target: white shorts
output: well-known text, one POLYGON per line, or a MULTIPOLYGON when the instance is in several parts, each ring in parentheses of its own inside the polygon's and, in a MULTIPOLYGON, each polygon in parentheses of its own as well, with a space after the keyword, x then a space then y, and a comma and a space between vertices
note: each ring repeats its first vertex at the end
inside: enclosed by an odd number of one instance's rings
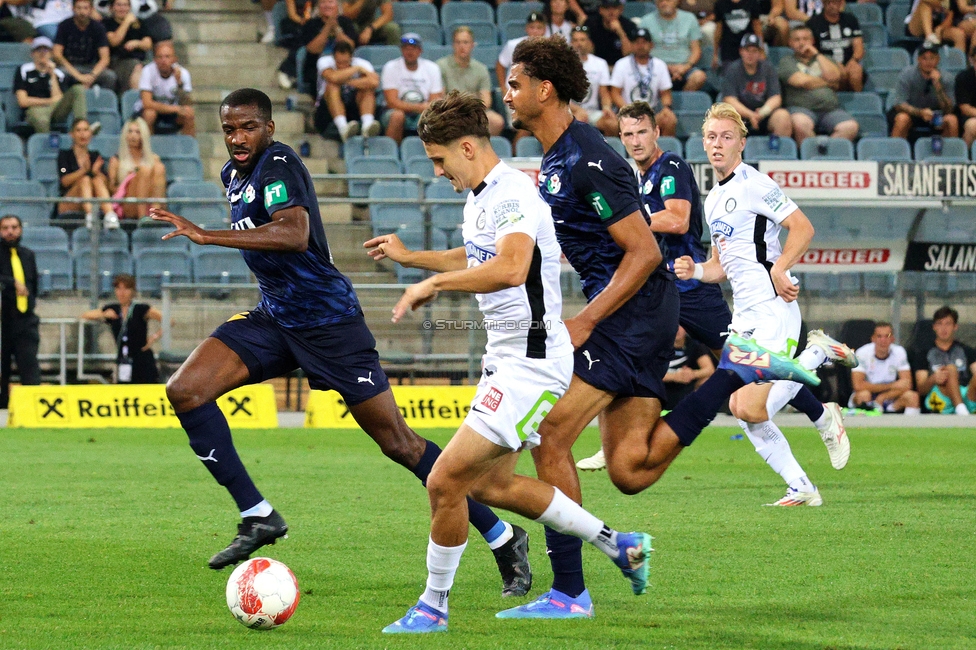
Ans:
POLYGON ((787 303, 780 296, 743 310, 734 309, 730 329, 745 338, 752 340, 771 351, 793 356, 797 348, 802 322, 798 301, 787 303))
POLYGON ((483 355, 483 374, 469 412, 464 422, 492 443, 516 451, 533 448, 541 442, 537 428, 555 403, 567 390, 573 373, 574 355, 570 354, 550 359, 532 359, 509 356, 483 355))

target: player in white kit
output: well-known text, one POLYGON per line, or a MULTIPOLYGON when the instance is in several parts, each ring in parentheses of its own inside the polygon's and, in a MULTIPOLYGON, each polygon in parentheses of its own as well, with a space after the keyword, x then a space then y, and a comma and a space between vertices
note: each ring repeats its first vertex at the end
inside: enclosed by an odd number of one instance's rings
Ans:
MULTIPOLYGON (((747 130, 738 112, 728 103, 716 103, 706 114, 703 127, 704 148, 716 173, 717 182, 705 200, 705 218, 711 232, 712 256, 707 262, 698 265, 689 256, 675 260, 675 273, 681 279, 695 278, 705 282, 721 282, 728 278, 733 290, 733 313, 731 330, 771 350, 793 356, 800 335, 801 317, 797 299, 800 287, 789 270, 801 257, 812 240, 814 229, 805 215, 772 179, 741 161, 747 130), (788 232, 785 244, 781 245, 779 235, 784 227, 788 232)), ((790 506, 797 505, 818 506, 822 504, 820 493, 793 456, 787 441, 771 417, 795 395, 800 386, 791 381, 746 385, 730 398, 730 407, 759 454, 788 484, 787 494, 773 505, 790 506)), ((844 467, 849 456, 849 441, 845 431, 841 429, 832 441, 825 440, 835 468, 844 467)), ((799 357, 800 365, 814 370, 829 357, 823 348, 811 344, 799 357)), ((854 356, 845 349, 830 357, 846 359, 854 356)))
POLYGON ((373 259, 389 258, 405 265, 439 272, 435 275, 408 288, 394 309, 394 323, 444 290, 476 293, 488 333, 482 378, 466 419, 433 467, 427 483, 433 517, 427 555, 428 578, 426 591, 404 617, 383 629, 388 633, 427 633, 447 630, 448 595, 467 540, 467 494, 517 513, 567 534, 589 541, 611 558, 629 580, 636 595, 645 592, 651 537, 644 533, 617 533, 554 487, 539 480, 513 474, 520 451, 539 445, 538 425, 570 384, 574 365, 574 348, 561 317, 560 252, 549 207, 540 197, 527 175, 502 163, 491 148, 484 105, 475 97, 454 92, 434 103, 423 114, 417 129, 437 174, 449 179, 457 191, 470 190, 464 210, 463 235, 465 247, 446 251, 408 251, 394 234, 377 237, 365 243, 373 259))

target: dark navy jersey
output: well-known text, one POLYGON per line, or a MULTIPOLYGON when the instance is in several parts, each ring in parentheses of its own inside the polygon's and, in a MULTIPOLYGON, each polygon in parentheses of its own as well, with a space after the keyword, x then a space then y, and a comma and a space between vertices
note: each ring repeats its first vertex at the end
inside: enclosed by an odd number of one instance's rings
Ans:
POLYGON ((251 229, 270 223, 274 212, 296 206, 303 206, 309 214, 309 240, 305 253, 291 253, 245 250, 241 251, 249 268, 256 276, 262 295, 260 306, 280 325, 287 328, 317 327, 354 315, 360 310, 351 282, 334 267, 323 226, 312 180, 305 166, 293 149, 275 141, 262 155, 248 176, 240 176, 230 161, 222 168, 221 176, 231 208, 232 228, 238 230, 251 229))
MULTIPOLYGON (((692 257, 697 264, 707 260, 706 252, 701 243, 703 228, 703 212, 699 188, 695 179, 693 171, 686 161, 673 152, 664 152, 640 178, 640 193, 647 212, 652 215, 665 209, 665 201, 673 199, 681 199, 689 201, 691 205, 689 228, 687 232, 681 235, 656 233, 664 259, 672 268, 674 259, 687 255, 692 257)), ((678 290, 683 292, 693 289, 701 283, 696 280, 677 280, 678 290)))
POLYGON ((584 293, 590 301, 606 287, 623 257, 623 251, 612 238, 608 228, 634 212, 639 212, 647 219, 641 207, 633 171, 629 164, 607 144, 599 131, 590 125, 574 120, 543 158, 540 172, 539 189, 542 198, 550 205, 558 241, 564 254, 579 275, 584 293))

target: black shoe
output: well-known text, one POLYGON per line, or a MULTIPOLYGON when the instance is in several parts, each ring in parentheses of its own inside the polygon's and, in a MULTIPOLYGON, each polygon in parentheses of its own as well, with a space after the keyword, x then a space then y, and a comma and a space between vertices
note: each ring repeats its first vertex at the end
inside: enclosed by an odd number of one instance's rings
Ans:
POLYGON ((219 570, 229 565, 233 565, 248 559, 252 553, 261 547, 270 544, 274 544, 278 538, 287 536, 288 527, 282 516, 278 512, 273 510, 271 514, 266 517, 246 517, 238 527, 238 533, 229 546, 212 557, 209 562, 209 568, 219 570))
POLYGON ((526 531, 513 524, 513 536, 506 544, 492 551, 503 580, 502 597, 527 595, 532 586, 532 575, 528 557, 529 545, 526 531))

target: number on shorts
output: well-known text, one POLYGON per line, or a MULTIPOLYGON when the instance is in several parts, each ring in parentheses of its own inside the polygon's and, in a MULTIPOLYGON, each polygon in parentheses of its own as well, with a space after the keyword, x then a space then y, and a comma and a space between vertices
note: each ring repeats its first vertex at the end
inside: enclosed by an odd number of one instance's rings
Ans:
POLYGON ((529 411, 527 415, 517 424, 517 433, 521 441, 525 441, 531 435, 537 432, 539 426, 558 399, 554 394, 546 389, 541 395, 535 404, 529 411))

